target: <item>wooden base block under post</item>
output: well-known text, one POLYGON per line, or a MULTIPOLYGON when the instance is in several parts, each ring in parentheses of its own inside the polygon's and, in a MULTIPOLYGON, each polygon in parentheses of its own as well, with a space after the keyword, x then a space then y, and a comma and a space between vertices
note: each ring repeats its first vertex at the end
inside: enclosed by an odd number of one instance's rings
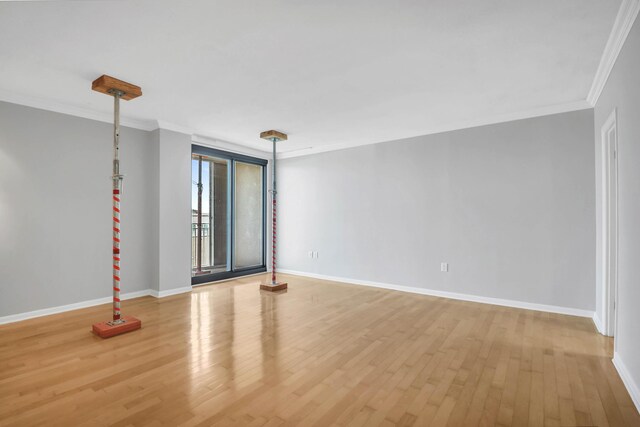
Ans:
POLYGON ((272 291, 273 292, 277 291, 286 290, 288 285, 286 282, 278 282, 274 284, 269 283, 260 285, 260 290, 272 291))
POLYGON ((107 338, 128 332, 142 328, 141 327, 141 321, 133 316, 121 316, 124 322, 116 325, 110 325, 109 322, 103 322, 97 323, 93 325, 92 332, 96 335, 102 338, 107 338))

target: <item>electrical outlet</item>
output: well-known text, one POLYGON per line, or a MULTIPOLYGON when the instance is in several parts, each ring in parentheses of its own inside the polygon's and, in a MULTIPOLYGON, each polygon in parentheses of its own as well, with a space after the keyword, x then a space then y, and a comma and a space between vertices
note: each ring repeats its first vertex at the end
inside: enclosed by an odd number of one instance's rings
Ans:
POLYGON ((311 258, 313 258, 314 254, 313 251, 309 251, 308 253, 308 257, 311 258))
POLYGON ((444 262, 442 262, 441 265, 441 272, 448 272, 449 270, 449 268, 448 263, 444 262))
POLYGON ((314 254, 314 258, 316 258, 317 260, 318 256, 318 251, 315 251, 314 254))

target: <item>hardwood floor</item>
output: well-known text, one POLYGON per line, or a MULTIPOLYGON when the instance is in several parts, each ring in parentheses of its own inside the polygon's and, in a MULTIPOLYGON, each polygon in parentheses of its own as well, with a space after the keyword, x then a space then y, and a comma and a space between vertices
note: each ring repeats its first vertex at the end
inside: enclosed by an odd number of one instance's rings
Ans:
POLYGON ((192 293, 160 299, 145 297, 123 302, 123 312, 142 319, 143 329, 104 341, 90 333, 92 323, 109 318, 110 306, 106 305, 0 326, 0 426, 48 425, 182 425, 191 426, 228 425, 271 426, 284 425, 351 426, 400 425, 428 426, 559 425, 640 426, 640 418, 611 361, 611 340, 597 334, 590 319, 494 306, 283 275, 290 285, 287 293, 275 294, 258 290, 259 276, 194 289, 192 293))

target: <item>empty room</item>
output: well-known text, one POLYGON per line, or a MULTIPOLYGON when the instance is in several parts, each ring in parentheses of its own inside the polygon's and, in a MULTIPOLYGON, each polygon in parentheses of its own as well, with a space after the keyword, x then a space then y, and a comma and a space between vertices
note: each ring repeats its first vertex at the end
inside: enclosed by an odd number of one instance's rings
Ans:
POLYGON ((640 426, 640 18, 640 0, 485 1, 135 0, 26 1, 0 1, 0 426, 640 426))

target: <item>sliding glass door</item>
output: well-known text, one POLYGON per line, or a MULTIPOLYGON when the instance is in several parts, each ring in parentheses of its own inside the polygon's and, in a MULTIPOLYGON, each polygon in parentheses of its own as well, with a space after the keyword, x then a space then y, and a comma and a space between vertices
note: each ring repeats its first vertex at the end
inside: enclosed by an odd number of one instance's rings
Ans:
POLYGON ((265 231, 266 160, 249 157, 194 145, 192 149, 192 284, 199 284, 236 276, 266 271, 265 246, 266 229, 265 231))

